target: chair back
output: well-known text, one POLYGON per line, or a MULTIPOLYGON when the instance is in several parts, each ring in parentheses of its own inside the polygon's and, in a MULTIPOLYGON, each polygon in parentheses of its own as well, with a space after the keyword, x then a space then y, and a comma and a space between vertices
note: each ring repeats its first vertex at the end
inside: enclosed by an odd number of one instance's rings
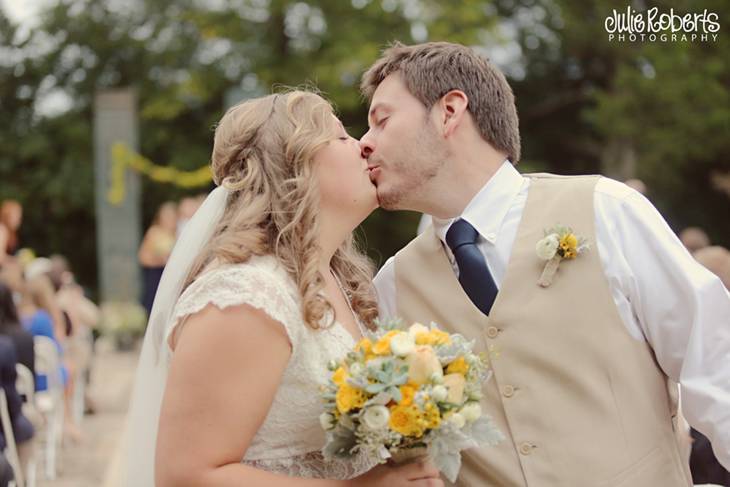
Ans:
POLYGON ((13 469, 15 478, 15 482, 18 487, 24 487, 24 478, 19 458, 10 416, 8 408, 7 398, 4 389, 0 386, 0 421, 6 445, 6 457, 13 469))

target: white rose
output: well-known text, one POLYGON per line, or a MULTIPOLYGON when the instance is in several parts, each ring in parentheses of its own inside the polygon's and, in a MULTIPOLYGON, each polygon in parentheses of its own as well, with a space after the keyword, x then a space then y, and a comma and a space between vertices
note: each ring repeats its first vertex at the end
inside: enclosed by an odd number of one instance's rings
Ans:
POLYGON ((539 241, 536 246, 536 252, 539 258, 543 260, 551 260, 555 255, 558 249, 559 245, 559 238, 557 234, 554 233, 547 236, 539 241))
POLYGON ((320 415, 319 418, 320 423, 321 427, 325 430, 329 430, 333 428, 334 426, 334 419, 335 419, 333 415, 325 412, 320 415))
POLYGON ((409 327, 408 334, 415 339, 416 335, 419 333, 426 333, 431 332, 429 328, 420 323, 414 323, 409 327))
POLYGON ((378 430, 383 428, 388 424, 389 418, 389 411, 387 407, 380 405, 374 405, 374 406, 367 407, 362 416, 362 423, 370 430, 378 430))
POLYGON ((443 402, 446 398, 448 394, 448 391, 445 386, 441 385, 436 385, 432 390, 432 391, 431 395, 434 400, 438 402, 443 402))
POLYGON ((479 418, 482 414, 482 410, 480 404, 477 402, 468 402, 465 406, 461 408, 460 412, 464 417, 467 422, 472 422, 479 418))
POLYGON ((448 417, 448 421, 458 429, 459 429, 463 428, 466 422, 465 418, 462 414, 457 412, 452 414, 448 417))
POLYGON ((415 347, 415 342, 413 337, 409 333, 401 332, 391 338, 390 345, 391 350, 394 355, 398 356, 403 357, 409 354, 414 351, 415 347))

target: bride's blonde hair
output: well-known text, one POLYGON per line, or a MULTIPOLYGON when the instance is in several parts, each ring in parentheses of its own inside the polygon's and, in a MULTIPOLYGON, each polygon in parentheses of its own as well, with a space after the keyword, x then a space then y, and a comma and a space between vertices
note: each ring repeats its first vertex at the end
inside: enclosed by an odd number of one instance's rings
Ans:
MULTIPOLYGON (((188 286, 210 262, 233 263, 245 262, 253 255, 273 254, 295 280, 302 300, 302 311, 305 322, 313 328, 319 328, 324 315, 333 310, 332 304, 318 294, 324 287, 323 277, 319 271, 318 217, 319 189, 313 158, 316 151, 338 136, 338 129, 331 105, 316 93, 295 90, 245 101, 229 109, 217 125, 211 162, 214 182, 231 190, 224 213, 215 230, 212 238, 195 261, 184 287, 188 286)), ((336 251, 330 263, 333 271, 344 287, 354 311, 368 327, 378 315, 372 285, 374 266, 357 248, 351 235, 336 251)))

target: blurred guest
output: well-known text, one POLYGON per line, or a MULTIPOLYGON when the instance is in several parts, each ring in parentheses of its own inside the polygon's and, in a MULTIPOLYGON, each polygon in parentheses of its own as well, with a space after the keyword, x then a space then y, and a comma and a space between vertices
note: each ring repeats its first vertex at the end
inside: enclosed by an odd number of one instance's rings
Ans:
MULTIPOLYGON (((721 465, 715 456, 709 440, 701 433, 693 429, 690 433, 693 439, 690 461, 690 467, 694 484, 713 484, 730 487, 730 472, 721 465)), ((730 251, 720 246, 704 246, 693 253, 694 258, 721 279, 726 288, 730 289, 730 251)))
MULTIPOLYGON (((27 279, 26 289, 19 309, 23 325, 34 336, 45 336, 52 339, 56 345, 62 362, 61 371, 64 389, 65 417, 64 434, 74 441, 81 441, 83 436, 77 426, 73 417, 72 403, 76 365, 72 357, 68 357, 64 352, 67 339, 66 331, 72 328, 68 315, 64 313, 57 301, 51 280, 45 273, 27 279)), ((47 377, 43 375, 36 375, 36 391, 47 390, 47 377)))
MULTIPOLYGON (((78 378, 89 384, 93 350, 93 335, 92 330, 97 326, 100 314, 97 305, 86 297, 81 286, 76 283, 74 275, 65 256, 56 254, 50 257, 51 267, 48 275, 52 282, 56 293, 57 302, 70 321, 72 332, 68 338, 65 348, 65 352, 74 367, 79 373, 78 378)), ((95 408, 91 399, 88 395, 88 389, 85 389, 86 393, 84 398, 86 411, 93 412, 95 408)))
POLYGON ((706 437, 692 428, 691 435, 693 439, 692 450, 690 458, 690 468, 694 485, 706 484, 730 487, 730 472, 723 467, 718 461, 714 454, 710 442, 706 437))
MULTIPOLYGON (((22 414, 22 400, 15 386, 17 375, 16 368, 17 360, 15 348, 11 339, 5 336, 0 335, 0 381, 7 399, 7 406, 14 437, 23 470, 32 452, 32 440, 34 433, 33 424, 22 414)), ((4 434, 0 429, 0 452, 6 448, 7 444, 4 434)))
POLYGON ((150 315, 153 301, 165 265, 173 248, 176 239, 177 225, 177 208, 174 202, 167 202, 160 206, 152 223, 145 235, 138 251, 138 258, 142 267, 143 277, 143 289, 142 304, 150 315))
POLYGON ((693 253, 696 260, 721 279, 726 288, 730 289, 730 251, 722 246, 709 246, 700 249, 693 253))
POLYGON ((700 227, 688 227, 680 232, 679 237, 681 241, 688 251, 693 254, 699 250, 710 245, 710 241, 708 235, 700 227))
MULTIPOLYGON (((55 344, 59 354, 63 356, 63 349, 62 342, 64 337, 57 334, 59 327, 55 325, 53 316, 48 309, 49 305, 54 307, 51 283, 46 276, 39 276, 27 282, 20 305, 18 307, 19 317, 25 329, 29 331, 33 336, 44 336, 50 338, 55 344)), ((47 391, 47 379, 45 375, 36 375, 36 391, 47 391)), ((61 370, 64 386, 68 379, 68 369, 62 365, 61 370)))
POLYGON ((22 207, 18 201, 14 200, 4 200, 0 206, 0 265, 2 265, 6 258, 14 254, 18 247, 18 231, 22 222, 22 207))
POLYGON ((33 335, 21 326, 16 306, 11 289, 4 283, 0 281, 0 335, 6 336, 11 339, 14 345, 18 362, 26 367, 33 373, 35 373, 35 361, 33 335))
POLYGON ((624 181, 624 185, 625 184, 643 195, 647 195, 647 186, 643 181, 639 179, 634 178, 624 181))
POLYGON ((60 342, 64 342, 66 337, 72 333, 72 326, 60 307, 55 297, 55 290, 48 274, 51 269, 51 263, 49 259, 44 257, 38 257, 25 266, 24 271, 24 277, 36 306, 41 309, 49 313, 53 321, 54 331, 60 342))
POLYGON ((0 487, 7 487, 10 482, 14 480, 14 472, 9 462, 1 450, 0 453, 0 487))
POLYGON ((184 197, 180 202, 178 206, 177 231, 177 237, 181 234, 185 226, 197 210, 200 204, 198 199, 195 197, 184 197))

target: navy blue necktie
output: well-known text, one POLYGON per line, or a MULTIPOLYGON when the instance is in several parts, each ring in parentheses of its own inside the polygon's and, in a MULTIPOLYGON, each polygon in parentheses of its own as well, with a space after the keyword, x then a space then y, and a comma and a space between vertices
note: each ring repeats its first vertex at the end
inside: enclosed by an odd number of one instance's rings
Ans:
POLYGON ((459 270, 459 281, 466 293, 477 308, 488 316, 498 291, 496 285, 483 256, 476 244, 479 234, 473 226, 463 219, 459 219, 452 224, 446 235, 446 241, 454 256, 459 270))

